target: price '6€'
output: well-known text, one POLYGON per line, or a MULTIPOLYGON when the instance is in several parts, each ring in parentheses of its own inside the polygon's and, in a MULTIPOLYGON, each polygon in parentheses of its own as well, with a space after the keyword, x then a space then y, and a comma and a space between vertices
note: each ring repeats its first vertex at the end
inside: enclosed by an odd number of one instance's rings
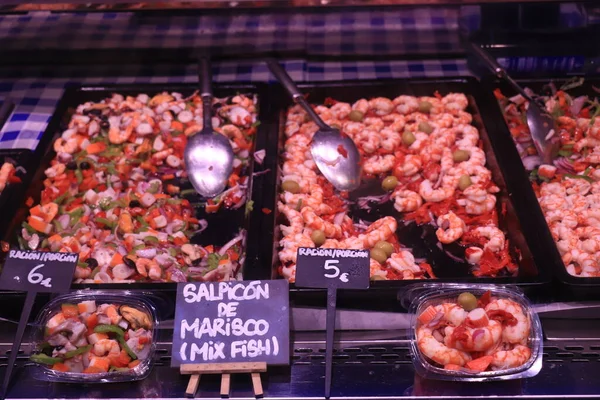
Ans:
POLYGON ((297 254, 296 285, 300 287, 319 288, 327 288, 332 287, 354 289, 365 289, 369 287, 370 269, 370 256, 368 250, 337 249, 311 248, 299 248, 297 254))
POLYGON ((63 292, 69 290, 73 277, 74 271, 78 261, 78 254, 72 253, 42 252, 11 249, 6 258, 0 277, 0 288, 6 290, 12 290, 32 292, 63 292))

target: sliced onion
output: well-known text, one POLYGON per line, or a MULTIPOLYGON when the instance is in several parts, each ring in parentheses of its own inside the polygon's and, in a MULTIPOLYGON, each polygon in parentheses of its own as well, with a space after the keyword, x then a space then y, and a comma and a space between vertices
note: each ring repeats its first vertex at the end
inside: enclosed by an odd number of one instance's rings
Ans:
MULTIPOLYGON (((120 255, 124 256, 128 254, 128 252, 126 248, 124 246, 120 245, 117 247, 117 251, 120 255)), ((107 238, 106 237, 107 242, 109 242, 111 241, 107 238)))
POLYGON ((574 173, 575 171, 571 163, 564 157, 559 157, 553 161, 554 166, 556 166, 559 172, 565 173, 574 173))
POLYGON ((260 149, 262 150, 255 151, 254 154, 254 160, 261 166, 264 161, 264 159, 266 155, 266 150, 264 149, 260 149))
POLYGON ((139 257, 151 259, 155 257, 157 253, 157 252, 155 248, 148 248, 144 249, 141 249, 136 251, 136 255, 139 257))
POLYGON ((68 225, 69 227, 70 219, 70 215, 68 214, 61 214, 57 219, 63 229, 67 229, 68 225))
POLYGON ((199 226, 198 233, 203 231, 207 228, 208 224, 207 220, 203 219, 202 219, 198 221, 199 226))
POLYGON ((575 98, 572 103, 570 109, 571 113, 575 116, 579 114, 585 104, 587 100, 587 96, 580 96, 576 98, 575 98))
POLYGON ((526 169, 530 171, 533 170, 543 163, 542 162, 541 157, 537 156, 528 156, 522 159, 522 161, 525 168, 526 169))
POLYGON ((433 336, 438 342, 442 343, 444 342, 444 338, 438 330, 437 330, 433 332, 433 336))
POLYGON ((244 235, 242 232, 235 237, 224 245, 219 251, 218 254, 220 255, 224 255, 229 248, 230 248, 243 239, 244 235))
POLYGON ((485 331, 481 329, 477 329, 473 332, 472 336, 473 342, 475 342, 481 337, 485 334, 485 331))
POLYGON ((343 221, 346 214, 345 212, 340 212, 335 215, 333 219, 333 223, 336 225, 341 225, 343 221))
POLYGON ((18 166, 14 169, 18 172, 23 173, 21 174, 25 174, 27 173, 26 169, 21 166, 18 166))
POLYGON ((434 317, 427 323, 427 327, 431 327, 430 328, 437 326, 441 321, 444 315, 443 313, 438 311, 434 317))
POLYGON ((449 251, 445 251, 445 254, 452 259, 457 262, 464 262, 464 259, 460 258, 453 254, 449 251))

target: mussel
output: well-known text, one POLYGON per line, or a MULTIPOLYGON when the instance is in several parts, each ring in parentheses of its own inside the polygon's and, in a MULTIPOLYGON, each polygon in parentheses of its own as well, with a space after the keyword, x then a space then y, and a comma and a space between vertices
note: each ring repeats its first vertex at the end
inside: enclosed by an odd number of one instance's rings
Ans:
POLYGON ((152 329, 153 322, 150 316, 146 313, 130 306, 124 305, 120 307, 120 312, 124 319, 129 322, 130 326, 134 329, 143 328, 147 330, 152 329))

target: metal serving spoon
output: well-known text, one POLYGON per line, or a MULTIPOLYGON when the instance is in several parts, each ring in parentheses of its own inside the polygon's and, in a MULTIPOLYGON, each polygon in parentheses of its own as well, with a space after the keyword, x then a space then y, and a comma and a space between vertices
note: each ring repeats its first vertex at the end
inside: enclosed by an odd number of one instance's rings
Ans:
POLYGON ((210 198, 216 196, 224 190, 233 168, 234 153, 228 138, 214 131, 212 127, 212 80, 209 60, 201 57, 200 62, 201 97, 203 104, 203 129, 189 138, 184 153, 184 159, 189 179, 196 191, 204 197, 210 198))
POLYGON ((361 157, 355 144, 351 138, 343 134, 337 129, 331 127, 322 120, 308 103, 291 78, 276 60, 267 60, 268 66, 272 73, 291 95, 295 103, 300 105, 317 125, 319 129, 313 137, 310 149, 313 158, 320 171, 335 188, 342 191, 348 191, 356 189, 360 184, 362 170, 361 157))
POLYGON ((559 148, 559 142, 550 140, 549 136, 552 130, 556 136, 558 132, 554 118, 549 114, 543 106, 534 99, 515 81, 507 74, 506 70, 501 67, 494 58, 478 45, 473 43, 468 43, 476 55, 498 78, 503 79, 508 83, 522 96, 530 103, 526 115, 527 121, 533 142, 544 164, 552 164, 552 160, 555 158, 559 148))

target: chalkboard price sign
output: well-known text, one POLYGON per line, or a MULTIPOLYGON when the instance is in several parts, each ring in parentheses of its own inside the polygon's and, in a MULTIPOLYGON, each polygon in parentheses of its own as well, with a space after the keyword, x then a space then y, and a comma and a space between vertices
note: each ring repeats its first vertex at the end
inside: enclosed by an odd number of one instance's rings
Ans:
POLYGON ((184 364, 263 362, 282 365, 289 363, 289 294, 288 282, 283 280, 245 281, 190 283, 178 283, 171 367, 178 367, 184 364))
POLYGON ((327 288, 331 287, 349 289, 365 289, 369 287, 370 271, 370 255, 368 250, 336 249, 314 248, 308 248, 300 247, 297 252, 296 285, 300 287, 315 288, 327 288))
POLYGON ((13 290, 30 292, 49 292, 58 293, 66 291, 70 288, 78 258, 77 254, 73 253, 29 251, 10 249, 6 258, 0 278, 0 288, 7 290, 13 290))

